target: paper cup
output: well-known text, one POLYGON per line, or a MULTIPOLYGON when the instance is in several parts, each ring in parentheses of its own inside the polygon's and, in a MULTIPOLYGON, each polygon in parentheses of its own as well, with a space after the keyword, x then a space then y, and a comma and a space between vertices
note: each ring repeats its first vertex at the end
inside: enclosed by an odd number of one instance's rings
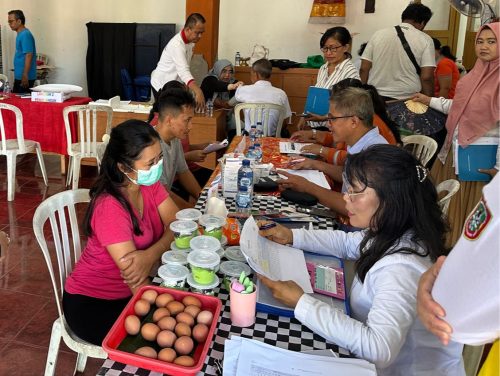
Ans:
POLYGON ((250 294, 244 294, 236 292, 230 287, 230 317, 232 325, 240 327, 247 327, 251 326, 255 323, 256 315, 256 299, 257 297, 256 290, 250 294))

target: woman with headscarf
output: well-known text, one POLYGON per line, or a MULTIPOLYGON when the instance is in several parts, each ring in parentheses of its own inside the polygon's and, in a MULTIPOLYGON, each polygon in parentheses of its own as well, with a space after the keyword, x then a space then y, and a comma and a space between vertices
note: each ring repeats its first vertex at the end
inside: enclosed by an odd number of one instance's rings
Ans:
MULTIPOLYGON (((242 81, 236 81, 234 78, 234 68, 230 61, 225 59, 222 59, 215 62, 213 69, 209 70, 208 75, 202 80, 201 88, 205 97, 205 101, 212 100, 215 108, 232 109, 234 105, 229 103, 230 99, 234 96, 236 89, 240 86, 244 84, 242 81)), ((232 112, 228 112, 226 120, 228 130, 236 130, 234 117, 232 112)))
MULTIPOLYGON (((429 106, 444 113, 449 113, 446 124, 447 134, 445 142, 432 169, 432 175, 436 183, 449 179, 456 179, 455 168, 455 162, 457 158, 456 145, 466 148, 482 137, 499 138, 499 122, 500 118, 499 97, 500 78, 499 63, 498 40, 500 33, 500 23, 496 22, 484 25, 480 28, 476 36, 475 49, 477 60, 472 70, 468 74, 458 81, 454 99, 432 98, 417 93, 413 99, 429 106)), ((461 187, 457 194, 451 199, 448 216, 453 227, 448 242, 452 245, 456 242, 460 234, 467 215, 474 207, 479 200, 485 182, 477 181, 461 181, 461 187)), ((493 176, 498 172, 500 165, 500 155, 497 148, 496 164, 492 166, 485 166, 479 169, 479 172, 493 176)))

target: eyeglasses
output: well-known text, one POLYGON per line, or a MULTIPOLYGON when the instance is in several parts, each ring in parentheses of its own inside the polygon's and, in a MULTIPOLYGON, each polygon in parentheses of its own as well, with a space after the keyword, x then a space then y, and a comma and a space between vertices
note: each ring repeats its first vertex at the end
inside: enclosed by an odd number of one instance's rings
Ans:
POLYGON ((344 46, 342 45, 338 45, 340 46, 326 46, 319 49, 324 53, 331 52, 335 52, 342 47, 344 46))
MULTIPOLYGON (((326 120, 330 122, 333 122, 338 119, 354 117, 354 116, 358 116, 356 115, 347 115, 343 116, 327 116, 326 120)), ((361 120, 365 120, 363 118, 357 117, 361 120)))
POLYGON ((366 190, 367 186, 362 190, 357 192, 353 191, 352 185, 351 187, 350 185, 347 176, 344 171, 344 173, 342 173, 342 179, 347 189, 343 194, 347 195, 348 196, 350 201, 354 203, 354 198, 358 196, 363 195, 367 193, 365 190, 366 190))

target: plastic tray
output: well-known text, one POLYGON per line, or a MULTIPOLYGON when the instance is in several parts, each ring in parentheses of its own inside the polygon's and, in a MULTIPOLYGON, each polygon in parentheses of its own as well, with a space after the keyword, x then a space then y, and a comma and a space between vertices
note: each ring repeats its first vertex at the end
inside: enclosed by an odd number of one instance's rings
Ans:
POLYGON ((110 359, 123 363, 154 371, 163 373, 174 376, 195 375, 202 368, 212 341, 212 338, 216 328, 222 305, 221 301, 216 297, 199 294, 156 286, 143 286, 131 299, 114 324, 104 340, 102 346, 107 353, 110 359), (195 346, 192 356, 195 362, 195 366, 189 367, 182 366, 155 359, 149 358, 123 351, 118 349, 121 343, 128 335, 125 330, 124 325, 125 318, 129 315, 134 313, 134 303, 141 298, 143 291, 152 289, 160 293, 169 293, 178 301, 189 295, 194 296, 200 300, 202 304, 202 309, 211 311, 214 316, 206 341, 195 346))

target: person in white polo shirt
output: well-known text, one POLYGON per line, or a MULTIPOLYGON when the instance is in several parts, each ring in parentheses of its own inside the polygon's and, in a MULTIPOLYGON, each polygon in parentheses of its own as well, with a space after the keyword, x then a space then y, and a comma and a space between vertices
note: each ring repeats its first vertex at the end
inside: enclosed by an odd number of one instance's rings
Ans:
MULTIPOLYGON (((283 106, 285 113, 284 118, 291 117, 291 111, 287 95, 283 90, 272 86, 270 79, 272 71, 272 65, 270 61, 266 59, 259 59, 253 63, 251 71, 251 77, 252 85, 240 86, 236 91, 234 98, 229 104, 242 103, 269 103, 283 106)), ((280 137, 276 132, 279 114, 276 110, 270 110, 269 117, 269 135, 280 137)), ((245 112, 245 130, 249 131, 251 126, 249 116, 245 112)))
POLYGON ((190 69, 190 64, 193 53, 194 46, 200 39, 205 30, 205 19, 200 13, 193 13, 188 17, 182 30, 171 39, 165 47, 156 68, 151 75, 151 84, 155 101, 158 100, 158 93, 165 83, 175 80, 185 83, 187 87, 191 90, 195 97, 197 109, 203 109, 205 104, 204 96, 202 91, 195 81, 190 69))
POLYGON ((367 83, 376 87, 379 93, 385 100, 410 98, 416 92, 421 92, 431 97, 434 89, 434 72, 435 66, 434 45, 431 37, 422 31, 432 16, 431 9, 421 4, 410 4, 402 13, 402 23, 396 26, 392 26, 378 31, 373 35, 363 52, 360 71, 360 76, 363 83, 367 83), (414 58, 413 63, 404 47, 402 41, 398 35, 398 26, 414 58))

